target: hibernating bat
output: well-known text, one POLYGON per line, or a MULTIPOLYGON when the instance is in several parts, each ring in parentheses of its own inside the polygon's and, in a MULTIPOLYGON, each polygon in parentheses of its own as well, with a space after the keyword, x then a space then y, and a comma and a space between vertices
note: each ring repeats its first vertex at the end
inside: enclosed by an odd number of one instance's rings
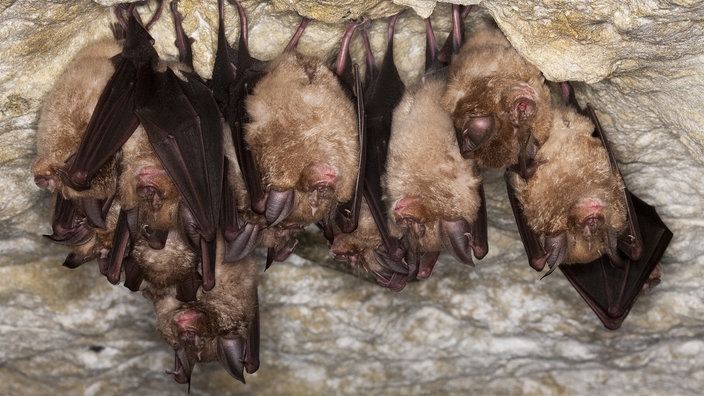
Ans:
POLYGON ((380 285, 399 292, 405 286, 409 273, 408 262, 414 258, 406 258, 406 248, 400 240, 389 233, 387 219, 387 210, 383 200, 382 177, 385 171, 386 161, 393 109, 401 98, 405 87, 399 76, 393 60, 393 33, 397 16, 392 16, 389 21, 387 35, 387 48, 381 66, 377 67, 364 29, 362 36, 365 44, 367 60, 366 85, 363 90, 359 77, 349 77, 352 72, 347 46, 352 34, 358 25, 350 24, 343 38, 335 69, 340 79, 348 84, 354 80, 356 87, 360 150, 359 178, 355 187, 355 195, 351 201, 339 206, 336 215, 321 224, 330 245, 330 250, 337 260, 347 262, 356 270, 361 269, 373 275, 380 285))
MULTIPOLYGON (((158 158, 159 166, 150 166, 137 170, 143 182, 138 193, 143 200, 151 200, 150 206, 163 190, 157 181, 163 180, 162 169, 178 191, 181 231, 187 236, 186 240, 200 253, 203 288, 210 289, 214 284, 212 256, 214 252, 215 229, 219 220, 224 160, 222 145, 222 118, 209 88, 192 71, 191 65, 183 63, 190 60, 190 40, 182 35, 178 37, 181 62, 165 62, 160 60, 151 43, 152 39, 139 21, 133 6, 129 6, 124 43, 120 55, 114 58, 115 72, 106 85, 93 112, 77 151, 59 171, 63 183, 74 189, 81 191, 91 188, 92 184, 107 162, 117 154, 139 125, 144 128, 151 148, 158 158)), ((122 262, 128 253, 129 237, 125 235, 124 222, 117 221, 120 227, 115 237, 120 243, 114 243, 108 271, 111 283, 118 281, 122 262)), ((144 223, 130 226, 144 230, 153 248, 163 243, 166 237, 165 231, 144 223)), ((178 26, 181 19, 172 6, 178 26)), ((133 220, 135 216, 120 215, 133 220)), ((135 217, 144 219, 144 214, 135 217)))
MULTIPOLYGON (((460 261, 472 265, 472 249, 477 258, 483 258, 487 251, 485 208, 482 208, 483 196, 480 177, 474 161, 462 157, 458 149, 451 114, 444 109, 440 102, 447 86, 442 65, 436 51, 433 30, 427 25, 426 33, 429 58, 426 62, 426 75, 418 85, 408 90, 394 112, 386 171, 384 178, 385 197, 389 206, 389 224, 392 235, 405 240, 420 266, 416 271, 419 278, 428 278, 439 252, 444 248, 460 261)), ((447 41, 459 43, 462 29, 458 27, 447 41)), ((453 6, 454 25, 459 26, 463 22, 459 17, 459 6, 453 6)), ((451 51, 449 44, 443 48, 451 51)))
POLYGON ((196 363, 218 361, 235 378, 244 383, 243 370, 253 374, 259 367, 259 321, 257 289, 257 263, 251 256, 234 263, 223 263, 225 246, 222 238, 218 237, 215 272, 217 279, 215 287, 207 292, 199 291, 194 301, 184 302, 177 298, 177 290, 173 287, 159 287, 149 283, 142 293, 155 304, 157 328, 163 338, 175 351, 175 369, 169 372, 178 383, 190 383, 191 373, 196 363))
POLYGON ((540 271, 547 262, 551 270, 561 263, 583 263, 592 261, 605 254, 617 261, 617 239, 627 228, 627 210, 623 182, 617 171, 612 168, 607 152, 598 138, 592 136, 594 126, 587 117, 578 114, 575 109, 568 107, 555 107, 554 118, 549 137, 539 149, 534 159, 538 165, 531 177, 525 179, 512 172, 512 189, 521 207, 530 228, 540 236, 547 257, 533 257, 532 266, 540 271))
POLYGON ((519 171, 509 169, 506 174, 508 193, 522 240, 532 267, 540 272, 546 263, 551 267, 548 274, 558 266, 608 329, 616 329, 621 325, 663 254, 672 236, 653 209, 628 191, 624 185, 618 168, 594 111, 589 106, 587 116, 578 114, 575 106, 555 105, 553 125, 549 137, 536 153, 534 170, 527 179, 521 176, 519 171))
POLYGON ((448 87, 442 101, 443 105, 452 115, 461 152, 465 158, 474 158, 480 166, 500 168, 520 163, 524 167, 528 166, 526 157, 547 138, 552 120, 550 93, 539 70, 520 56, 500 31, 490 22, 484 22, 467 40, 450 64, 448 87))
POLYGON ((351 199, 356 180, 359 149, 354 105, 345 94, 335 76, 321 60, 301 55, 294 52, 285 52, 270 64, 264 77, 260 80, 246 100, 246 109, 250 120, 245 126, 245 141, 255 156, 267 194, 292 194, 292 204, 289 210, 282 212, 276 217, 266 217, 271 225, 280 224, 284 227, 302 227, 320 221, 335 206, 335 202, 345 202, 351 199))

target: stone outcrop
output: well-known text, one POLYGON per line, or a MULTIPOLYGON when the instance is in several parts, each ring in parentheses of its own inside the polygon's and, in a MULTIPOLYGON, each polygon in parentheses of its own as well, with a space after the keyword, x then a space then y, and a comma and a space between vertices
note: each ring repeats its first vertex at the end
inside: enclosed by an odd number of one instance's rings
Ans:
MULTIPOLYGON (((704 106, 704 4, 696 1, 597 1, 582 3, 553 0, 483 0, 476 10, 491 15, 519 52, 542 70, 547 79, 578 81, 578 98, 595 104, 631 190, 656 207, 675 236, 663 260, 663 281, 652 293, 642 296, 620 330, 607 332, 559 273, 538 282, 538 274, 529 269, 513 223, 500 173, 488 171, 486 184, 490 215, 489 255, 469 269, 444 256, 430 279, 408 285, 401 293, 392 293, 367 282, 316 264, 327 260, 323 243, 303 250, 286 263, 278 263, 262 275, 260 294, 262 317, 262 367, 242 386, 215 365, 197 367, 192 386, 193 394, 284 393, 288 394, 365 393, 572 394, 626 389, 636 393, 696 394, 704 384, 704 341, 704 244, 700 243, 704 224, 704 106)), ((47 91, 76 51, 87 42, 110 35, 113 0, 53 1, 13 0, 0 3, 0 201, 0 348, 2 355, 0 378, 6 394, 170 394, 187 391, 162 372, 172 368, 173 354, 154 331, 151 305, 139 295, 107 283, 92 263, 72 271, 60 266, 66 252, 40 237, 49 231, 49 197, 35 187, 28 169, 33 157, 37 112, 47 91)), ((301 52, 332 58, 346 19, 361 16, 376 19, 410 6, 396 26, 395 57, 407 83, 417 79, 422 68, 424 44, 422 17, 434 11, 434 28, 448 31, 447 5, 426 0, 312 2, 281 0, 270 2, 242 1, 249 12, 251 49, 256 56, 269 59, 281 51, 303 14, 321 20, 311 24, 300 44, 301 52)), ((208 77, 216 38, 217 3, 181 0, 185 29, 193 38, 197 72, 208 77)), ((175 54, 170 16, 167 11, 152 32, 162 56, 175 54)), ((385 21, 373 22, 372 44, 379 57, 384 49, 385 21)), ((234 43, 239 31, 235 8, 227 6, 228 37, 234 43)), ((362 47, 356 39, 352 48, 358 55, 362 47)))

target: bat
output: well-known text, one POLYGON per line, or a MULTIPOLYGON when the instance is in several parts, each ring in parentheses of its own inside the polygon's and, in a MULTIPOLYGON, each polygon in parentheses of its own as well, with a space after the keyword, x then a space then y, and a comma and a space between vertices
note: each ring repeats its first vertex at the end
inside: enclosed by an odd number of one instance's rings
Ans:
POLYGON ((588 118, 580 115, 571 107, 557 108, 554 112, 554 121, 549 137, 536 153, 535 161, 540 164, 530 178, 524 179, 519 176, 513 176, 512 188, 521 207, 530 228, 539 235, 548 254, 544 257, 535 257, 531 265, 539 271, 547 263, 552 270, 560 263, 584 263, 592 261, 605 254, 617 261, 617 239, 627 228, 627 212, 623 181, 618 173, 612 168, 608 154, 598 138, 592 137, 594 126, 588 118))
POLYGON ((330 250, 337 260, 346 262, 354 268, 360 268, 374 276, 378 284, 398 292, 405 287, 409 272, 408 262, 415 258, 406 258, 406 247, 402 241, 390 234, 387 222, 387 209, 383 201, 381 179, 385 171, 392 112, 403 94, 405 88, 393 61, 393 34, 397 16, 392 16, 389 20, 387 32, 387 49, 380 67, 376 66, 366 32, 362 30, 366 53, 366 86, 363 91, 356 71, 350 78, 352 68, 348 66, 351 61, 347 49, 352 34, 358 25, 350 24, 343 38, 335 69, 341 81, 354 82, 357 102, 360 147, 359 178, 356 185, 354 198, 339 207, 334 217, 321 226, 330 244, 330 250))
POLYGON ((249 121, 245 126, 245 142, 256 159, 267 194, 271 197, 286 195, 291 196, 285 210, 276 211, 276 216, 269 216, 271 205, 267 206, 266 217, 270 226, 280 225, 285 228, 300 228, 321 220, 334 206, 334 202, 345 202, 350 199, 357 177, 357 168, 359 152, 354 104, 346 96, 335 76, 322 61, 291 52, 285 52, 270 64, 265 75, 256 85, 245 103, 249 121))
POLYGON ((161 287, 149 283, 142 293, 155 304, 156 326, 163 339, 175 350, 175 366, 173 371, 167 371, 179 383, 190 383, 191 374, 196 363, 218 361, 232 377, 245 383, 243 372, 254 373, 259 367, 259 321, 257 287, 257 262, 250 256, 235 263, 224 263, 224 240, 218 235, 215 272, 218 281, 213 289, 207 292, 199 291, 195 300, 184 302, 178 299, 174 287, 161 287))
MULTIPOLYGON (((213 262, 215 230, 220 216, 220 206, 223 181, 224 154, 222 147, 222 118, 210 90, 192 70, 192 65, 183 62, 190 62, 190 42, 180 28, 181 18, 172 2, 172 10, 179 35, 177 39, 180 56, 180 62, 161 61, 151 44, 152 40, 144 26, 140 22, 133 5, 128 7, 129 18, 126 23, 125 39, 121 53, 114 59, 115 71, 102 92, 76 152, 59 172, 62 182, 72 188, 81 191, 91 187, 97 173, 111 157, 118 153, 139 126, 143 128, 156 157, 180 195, 181 231, 188 235, 187 239, 200 253, 203 287, 207 290, 214 287, 213 262)), ((118 281, 122 262, 127 253, 130 237, 123 222, 119 221, 115 236, 119 243, 113 243, 108 279, 114 283, 118 281)), ((153 247, 163 244, 167 234, 147 224, 136 225, 146 233, 155 232, 148 237, 153 247)), ((148 184, 157 180, 154 169, 143 169, 148 184)), ((149 194, 153 188, 145 184, 143 192, 149 194)), ((124 218, 135 219, 125 213, 124 218)))
POLYGON ((572 107, 556 107, 550 136, 537 152, 535 160, 536 169, 526 181, 516 169, 506 171, 508 193, 522 240, 532 267, 540 272, 547 263, 550 268, 546 275, 559 266, 567 278, 608 329, 619 328, 645 285, 654 282, 651 277, 673 235, 652 208, 628 191, 623 182, 616 162, 594 111, 588 106, 585 115, 578 115, 576 101, 572 95, 572 107), (550 190, 549 202, 539 197, 550 190))
MULTIPOLYGON (((420 84, 408 90, 394 112, 384 186, 390 214, 389 224, 392 235, 406 240, 415 255, 436 258, 443 247, 462 263, 473 265, 472 249, 477 258, 482 258, 488 251, 486 232, 486 211, 480 177, 474 161, 462 157, 458 149, 451 114, 442 107, 440 101, 445 91, 446 81, 443 77, 443 67, 436 50, 434 35, 428 21, 426 25, 427 47, 426 74, 420 84)), ((427 278, 431 273, 435 261, 416 259, 424 265, 417 270, 417 278, 427 278)), ((448 42, 461 41, 461 28, 454 28, 455 33, 450 35, 448 42)), ((454 6, 454 25, 460 27, 459 6, 454 6)), ((451 52, 452 46, 446 45, 443 50, 451 52)))
POLYGON ((443 99, 443 106, 452 114, 458 142, 462 155, 476 160, 479 166, 500 168, 520 163, 525 170, 531 166, 528 160, 536 149, 547 137, 552 122, 550 93, 539 70, 521 57, 497 28, 486 22, 475 31, 464 44, 449 66, 449 77, 447 89, 443 99))
POLYGON ((107 159, 108 164, 100 170, 94 181, 92 188, 86 191, 77 191, 62 183, 59 171, 76 151, 84 135, 84 131, 89 121, 100 96, 108 81, 115 71, 111 58, 120 53, 123 48, 113 39, 103 39, 90 44, 79 51, 56 82, 44 101, 40 114, 37 130, 37 156, 32 165, 32 171, 35 182, 38 186, 51 192, 56 192, 68 199, 89 197, 104 200, 112 197, 115 191, 116 169, 115 157, 107 159))

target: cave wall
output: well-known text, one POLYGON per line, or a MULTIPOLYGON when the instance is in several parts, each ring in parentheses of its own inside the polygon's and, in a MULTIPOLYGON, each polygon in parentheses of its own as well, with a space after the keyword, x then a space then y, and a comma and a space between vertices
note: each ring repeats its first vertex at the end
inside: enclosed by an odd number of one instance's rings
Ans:
MULTIPOLYGON (((215 365, 195 369, 192 394, 447 393, 569 394, 608 391, 612 386, 624 392, 694 394, 704 385, 703 257, 704 161, 704 99, 704 5, 695 1, 595 1, 591 2, 486 0, 475 11, 490 14, 521 54, 539 67, 550 81, 576 80, 580 101, 593 103, 607 131, 629 189, 656 207, 675 236, 663 259, 663 281, 654 291, 641 297, 619 331, 607 331, 559 273, 538 282, 538 274, 529 269, 513 223, 500 173, 488 171, 486 185, 489 202, 489 255, 471 269, 443 257, 429 280, 408 285, 401 293, 392 293, 364 281, 317 264, 328 260, 323 249, 304 249, 285 263, 278 263, 262 275, 260 294, 262 314, 262 367, 242 386, 215 365)), ((35 187, 28 169, 33 157, 37 113, 46 92, 78 49, 96 38, 110 36, 111 1, 8 1, 0 2, 0 179, 0 292, 0 379, 7 394, 115 394, 119 393, 164 394, 186 391, 162 372, 172 366, 173 354, 154 331, 151 305, 139 295, 107 283, 91 263, 72 271, 60 266, 66 252, 40 237, 49 231, 49 196, 35 187)), ((280 0, 269 2, 243 1, 250 17, 250 46, 255 56, 270 59, 282 49, 303 15, 316 18, 301 40, 300 51, 331 58, 346 19, 361 16, 378 19, 409 6, 396 27, 395 58, 407 83, 417 80, 422 69, 424 45, 422 17, 433 13, 434 28, 448 32, 448 4, 417 0, 323 2, 280 0)), ((208 77, 216 38, 217 2, 180 1, 186 31, 193 37, 197 72, 208 77)), ((170 15, 166 11, 152 32, 162 56, 175 55, 170 15)), ((385 45, 385 20, 373 22, 372 41, 379 57, 385 45)), ((235 8, 227 6, 228 36, 233 43, 239 33, 235 8)), ((362 46, 356 39, 352 47, 358 57, 362 46)))

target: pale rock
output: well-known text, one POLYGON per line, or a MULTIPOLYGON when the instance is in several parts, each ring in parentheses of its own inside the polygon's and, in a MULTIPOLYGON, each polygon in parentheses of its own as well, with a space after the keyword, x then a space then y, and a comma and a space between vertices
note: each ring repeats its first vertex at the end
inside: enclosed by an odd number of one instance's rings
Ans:
MULTIPOLYGON (((236 382, 216 364, 199 366, 193 375, 192 395, 267 394, 580 394, 625 392, 643 394, 698 394, 704 385, 702 332, 704 328, 704 216, 704 111, 704 62, 703 35, 704 5, 696 1, 597 1, 591 2, 486 0, 479 6, 491 14, 519 52, 540 68, 549 80, 576 80, 580 99, 595 104, 631 190, 656 207, 675 236, 663 260, 663 281, 652 293, 641 296, 620 330, 607 331, 559 273, 538 282, 539 275, 529 269, 511 217, 500 172, 486 172, 486 186, 490 217, 490 253, 473 268, 463 267, 444 255, 429 280, 410 284, 400 293, 391 293, 369 282, 317 264, 331 265, 318 233, 298 252, 316 262, 296 256, 261 275, 262 365, 256 374, 247 376, 247 386, 236 382)), ((0 4, 0 167, 0 297, 1 393, 11 395, 40 394, 173 394, 187 390, 163 373, 173 365, 173 352, 157 336, 151 305, 138 294, 107 283, 92 262, 72 271, 60 266, 67 252, 40 237, 49 231, 49 196, 35 188, 28 168, 33 158, 37 112, 46 92, 78 49, 98 37, 109 37, 113 0, 47 2, 18 0, 0 4)), ((424 26, 420 17, 434 10, 433 27, 447 33, 449 5, 423 0, 368 1, 362 6, 340 1, 340 8, 307 1, 280 0, 275 2, 244 1, 250 20, 250 44, 254 55, 269 60, 282 50, 305 11, 335 23, 312 22, 300 42, 300 51, 332 59, 347 17, 388 15, 407 5, 415 11, 403 13, 396 28, 395 56, 407 84, 418 79, 424 61, 424 26)), ((186 31, 193 37, 197 72, 208 78, 216 42, 217 2, 180 1, 186 31)), ((166 11, 152 32, 161 56, 176 56, 170 15, 166 11)), ((375 55, 380 58, 385 48, 385 19, 372 23, 371 36, 375 55)), ((226 4, 227 37, 236 43, 240 25, 234 8, 226 4)), ((355 59, 361 61, 362 44, 355 38, 352 48, 355 59)))

